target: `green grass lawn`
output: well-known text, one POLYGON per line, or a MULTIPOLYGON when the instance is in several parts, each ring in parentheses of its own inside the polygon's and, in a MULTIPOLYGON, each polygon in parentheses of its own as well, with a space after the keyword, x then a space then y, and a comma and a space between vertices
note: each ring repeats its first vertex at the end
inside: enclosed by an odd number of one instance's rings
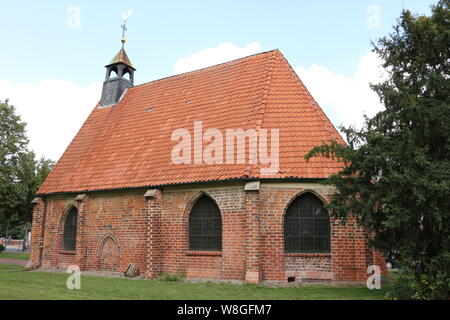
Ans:
POLYGON ((175 300, 216 299, 222 300, 231 299, 247 299, 252 300, 265 299, 269 300, 282 299, 384 299, 385 290, 370 290, 364 287, 338 287, 316 286, 274 288, 251 285, 241 285, 221 284, 209 282, 203 283, 189 283, 180 281, 170 282, 159 280, 136 280, 117 278, 107 278, 81 275, 81 290, 70 290, 66 288, 66 281, 69 275, 64 273, 50 273, 25 271, 19 266, 0 264, 0 300, 31 299, 166 299, 175 300))
POLYGON ((1 252, 0 254, 0 258, 17 259, 24 260, 28 260, 29 255, 27 254, 29 253, 11 252, 1 252))

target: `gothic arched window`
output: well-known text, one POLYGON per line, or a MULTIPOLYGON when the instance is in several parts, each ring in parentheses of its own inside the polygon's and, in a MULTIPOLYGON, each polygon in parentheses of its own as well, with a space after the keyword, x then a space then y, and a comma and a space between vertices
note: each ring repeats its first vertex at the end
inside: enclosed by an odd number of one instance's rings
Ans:
POLYGON ((189 250, 221 251, 222 246, 222 227, 220 211, 216 203, 210 198, 204 195, 196 202, 191 211, 189 217, 189 250))
POLYGON ((76 243, 77 223, 77 209, 73 207, 67 216, 64 222, 63 237, 63 250, 68 251, 75 251, 76 247, 76 243))
POLYGON ((326 253, 330 252, 330 222, 328 213, 321 200, 311 193, 305 193, 296 198, 290 205, 285 213, 284 228, 285 252, 288 253, 326 253))

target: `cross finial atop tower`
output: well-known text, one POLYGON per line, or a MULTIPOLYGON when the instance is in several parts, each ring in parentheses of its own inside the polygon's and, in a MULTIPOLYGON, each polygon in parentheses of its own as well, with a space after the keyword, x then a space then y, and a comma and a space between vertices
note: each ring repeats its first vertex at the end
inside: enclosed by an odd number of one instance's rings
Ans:
POLYGON ((124 22, 121 26, 122 30, 122 36, 121 40, 122 44, 122 50, 124 47, 124 45, 126 41, 125 34, 125 33, 127 30, 126 26, 127 20, 130 16, 131 16, 132 12, 130 9, 127 13, 123 13, 122 16, 123 20, 124 18, 124 22))
POLYGON ((127 31, 126 24, 127 20, 126 19, 122 25, 121 24, 122 32, 122 39, 121 37, 122 49, 124 48, 125 41, 126 43, 125 32, 127 31))
POLYGON ((125 36, 127 19, 132 15, 131 11, 127 11, 129 12, 121 14, 124 21, 121 26, 122 30, 122 39, 121 37, 122 47, 109 64, 105 66, 106 70, 105 80, 103 84, 103 88, 100 103, 100 107, 112 106, 118 103, 126 89, 133 87, 134 81, 134 71, 136 70, 133 66, 125 51, 124 46, 126 40, 125 36))

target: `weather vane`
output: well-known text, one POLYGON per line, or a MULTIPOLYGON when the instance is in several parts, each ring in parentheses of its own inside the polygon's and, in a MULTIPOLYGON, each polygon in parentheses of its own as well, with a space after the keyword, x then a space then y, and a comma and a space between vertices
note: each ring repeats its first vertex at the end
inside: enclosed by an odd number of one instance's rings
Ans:
POLYGON ((123 19, 124 19, 124 23, 121 25, 122 31, 122 36, 121 41, 122 45, 122 49, 124 49, 124 45, 126 41, 125 34, 125 33, 127 30, 126 26, 127 20, 132 14, 132 11, 130 10, 127 11, 129 12, 121 14, 123 19))

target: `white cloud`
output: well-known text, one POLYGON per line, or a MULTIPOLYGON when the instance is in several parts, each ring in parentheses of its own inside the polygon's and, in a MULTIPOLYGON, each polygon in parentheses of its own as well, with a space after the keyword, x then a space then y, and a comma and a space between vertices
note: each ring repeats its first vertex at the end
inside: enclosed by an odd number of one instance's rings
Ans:
POLYGON ((183 57, 176 61, 175 66, 175 73, 182 73, 218 64, 261 52, 261 45, 257 42, 253 42, 241 48, 231 43, 223 43, 214 48, 208 48, 196 53, 195 53, 188 57, 183 57))
POLYGON ((347 126, 351 124, 360 127, 363 122, 363 113, 371 117, 384 108, 380 102, 377 94, 369 88, 369 83, 378 83, 387 76, 381 65, 381 61, 374 52, 369 52, 359 59, 356 73, 352 76, 345 76, 334 73, 324 66, 312 65, 308 70, 300 66, 295 69, 301 79, 315 99, 336 126, 343 124, 347 126))
POLYGON ((10 103, 16 107, 16 111, 27 124, 27 132, 30 142, 30 147, 38 156, 42 155, 53 160, 58 160, 85 120, 100 98, 101 90, 101 82, 95 82, 86 87, 79 87, 75 83, 63 80, 57 79, 44 80, 37 84, 14 84, 7 80, 0 80, 0 100, 9 99, 10 103))

